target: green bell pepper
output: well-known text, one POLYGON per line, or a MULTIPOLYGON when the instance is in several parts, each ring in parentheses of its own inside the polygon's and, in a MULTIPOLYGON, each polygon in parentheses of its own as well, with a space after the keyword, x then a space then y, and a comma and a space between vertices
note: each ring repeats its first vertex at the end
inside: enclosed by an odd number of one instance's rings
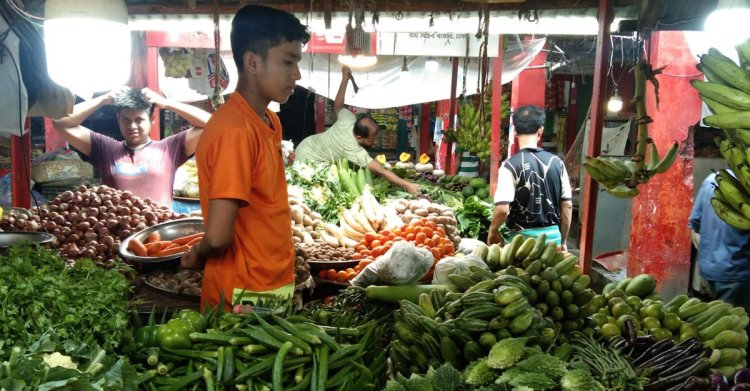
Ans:
POLYGON ((175 318, 164 324, 157 326, 157 338, 160 346, 165 348, 178 349, 187 349, 191 347, 192 343, 189 337, 190 334, 193 330, 189 322, 183 319, 175 318))
POLYGON ((183 309, 178 314, 177 318, 187 321, 191 327, 193 332, 204 332, 207 326, 207 322, 205 318, 198 312, 194 310, 187 309, 183 309))

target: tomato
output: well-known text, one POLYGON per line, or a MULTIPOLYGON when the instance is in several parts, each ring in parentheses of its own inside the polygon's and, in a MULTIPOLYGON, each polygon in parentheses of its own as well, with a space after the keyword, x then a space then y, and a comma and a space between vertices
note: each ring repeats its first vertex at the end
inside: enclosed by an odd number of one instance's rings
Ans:
POLYGON ((386 237, 393 234, 389 231, 387 230, 383 230, 379 232, 379 235, 382 237, 386 237))
POLYGON ((334 269, 330 269, 326 270, 326 279, 329 280, 335 281, 337 277, 337 271, 334 269))
POLYGON ((368 264, 368 261, 364 259, 362 261, 361 259, 357 265, 357 267, 363 268, 364 267, 368 264))
POLYGON ((407 226, 405 230, 404 231, 408 237, 409 234, 414 234, 415 232, 415 227, 411 226, 407 226))
POLYGON ((401 236, 396 236, 393 240, 393 242, 396 242, 405 240, 405 238, 401 236))
POLYGON ((418 220, 409 224, 413 227, 422 227, 424 224, 423 220, 418 220))
POLYGON ((347 272, 342 270, 337 273, 336 281, 340 282, 344 282, 348 281, 348 274, 347 272))
POLYGON ((412 233, 408 233, 405 238, 408 241, 414 241, 415 239, 415 235, 412 231, 412 233))
POLYGON ((390 245, 386 246, 384 245, 383 247, 382 245, 383 253, 384 254, 389 251, 391 247, 390 245))
POLYGON ((433 234, 433 230, 427 227, 424 227, 420 229, 420 232, 425 234, 427 237, 431 237, 433 234))
POLYGON ((367 246, 368 244, 368 242, 364 239, 363 239, 358 242, 358 245, 367 246))
POLYGON ((430 238, 426 238, 424 241, 424 244, 429 247, 432 248, 434 248, 436 245, 434 241, 430 238))
POLYGON ((449 255, 453 255, 455 250, 454 247, 455 246, 451 243, 444 244, 445 254, 449 255))
POLYGON ((429 220, 425 223, 425 227, 429 228, 434 231, 437 227, 435 223, 433 221, 429 221, 429 220))
POLYGON ((421 232, 415 235, 415 242, 416 244, 420 244, 424 243, 424 242, 427 237, 424 233, 421 232))
POLYGON ((443 227, 438 227, 434 230, 437 231, 440 235, 445 236, 446 234, 446 233, 443 227))
POLYGON ((385 236, 385 239, 387 239, 387 241, 391 241, 392 242, 397 236, 393 234, 389 234, 388 236, 385 236))
POLYGON ((361 253, 363 257, 370 257, 372 254, 371 250, 364 250, 359 253, 361 253))
POLYGON ((382 244, 380 240, 379 239, 375 239, 370 243, 370 247, 373 248, 375 248, 381 246, 382 244))
POLYGON ((355 253, 352 255, 352 259, 354 260, 358 260, 362 258, 362 254, 360 253, 355 253))
POLYGON ((326 277, 326 270, 320 270, 318 274, 318 277, 322 279, 325 279, 326 277))
POLYGON ((438 248, 433 248, 430 250, 435 260, 439 260, 440 259, 442 255, 438 248))

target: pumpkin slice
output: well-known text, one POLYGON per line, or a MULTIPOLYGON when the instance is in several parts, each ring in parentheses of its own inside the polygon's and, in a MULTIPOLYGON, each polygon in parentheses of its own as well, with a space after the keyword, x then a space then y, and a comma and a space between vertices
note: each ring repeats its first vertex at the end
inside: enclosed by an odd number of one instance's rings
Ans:
POLYGON ((411 155, 408 153, 404 152, 400 154, 399 159, 402 162, 407 162, 411 159, 411 155))
POLYGON ((377 155, 376 158, 377 161, 382 164, 385 164, 387 161, 385 154, 379 154, 381 155, 377 155))
POLYGON ((425 153, 422 153, 419 158, 419 163, 424 164, 428 163, 430 161, 430 157, 425 153))

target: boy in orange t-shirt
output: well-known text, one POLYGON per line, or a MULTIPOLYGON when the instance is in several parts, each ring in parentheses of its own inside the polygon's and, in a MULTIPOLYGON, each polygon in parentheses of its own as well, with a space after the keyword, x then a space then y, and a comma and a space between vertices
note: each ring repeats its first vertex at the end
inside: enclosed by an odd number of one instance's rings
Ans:
POLYGON ((309 33, 296 17, 289 13, 271 8, 251 5, 239 10, 232 21, 231 46, 239 74, 237 89, 209 121, 196 150, 201 206, 206 231, 202 240, 182 258, 182 267, 199 268, 205 264, 202 290, 201 307, 217 305, 222 296, 227 304, 249 301, 267 295, 290 297, 294 289, 294 254, 284 164, 281 152, 281 126, 278 116, 266 108, 272 100, 283 104, 293 92, 297 80, 301 78, 298 63, 301 59, 302 45, 309 40, 309 33))

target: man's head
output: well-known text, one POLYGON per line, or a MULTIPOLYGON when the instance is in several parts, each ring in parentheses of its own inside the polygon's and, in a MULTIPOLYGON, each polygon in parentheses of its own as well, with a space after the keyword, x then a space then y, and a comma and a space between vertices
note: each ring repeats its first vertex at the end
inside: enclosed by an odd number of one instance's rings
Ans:
POLYGON ((301 56, 302 45, 309 40, 310 34, 295 16, 287 12, 263 6, 249 5, 239 10, 233 19, 230 39, 234 60, 241 78, 252 78, 257 86, 258 93, 271 100, 284 103, 292 93, 296 83, 301 77, 298 66, 301 56))
POLYGON ((152 121, 151 114, 154 107, 143 94, 140 89, 127 89, 115 96, 113 105, 116 110, 116 115, 120 131, 127 145, 131 147, 136 147, 142 144, 148 140, 152 121))
POLYGON ((545 113, 541 108, 533 105, 526 105, 518 108, 513 113, 512 117, 515 130, 518 135, 531 135, 536 133, 543 129, 543 127, 545 120, 545 113))
POLYGON ((371 148, 375 143, 380 126, 374 121, 374 119, 367 115, 363 115, 358 117, 357 121, 355 122, 353 131, 355 138, 360 145, 366 148, 371 148))

